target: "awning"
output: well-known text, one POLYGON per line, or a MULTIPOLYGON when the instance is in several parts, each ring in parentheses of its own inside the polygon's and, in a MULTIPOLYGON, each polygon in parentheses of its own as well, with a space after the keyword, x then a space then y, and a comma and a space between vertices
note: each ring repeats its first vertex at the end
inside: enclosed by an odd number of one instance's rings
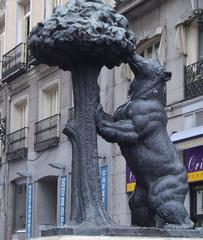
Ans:
POLYGON ((189 129, 188 129, 181 131, 179 131, 171 135, 171 140, 174 144, 175 142, 176 147, 180 150, 188 149, 194 147, 203 145, 203 126, 199 126, 201 127, 197 127, 189 129))

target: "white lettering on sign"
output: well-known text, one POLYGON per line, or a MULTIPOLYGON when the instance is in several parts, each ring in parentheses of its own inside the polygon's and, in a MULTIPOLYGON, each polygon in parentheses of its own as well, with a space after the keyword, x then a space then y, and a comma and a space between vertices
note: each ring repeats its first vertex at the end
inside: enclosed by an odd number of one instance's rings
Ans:
POLYGON ((203 159, 200 160, 202 161, 198 161, 195 157, 196 156, 191 156, 189 160, 188 167, 189 172, 196 171, 202 171, 203 169, 203 159))

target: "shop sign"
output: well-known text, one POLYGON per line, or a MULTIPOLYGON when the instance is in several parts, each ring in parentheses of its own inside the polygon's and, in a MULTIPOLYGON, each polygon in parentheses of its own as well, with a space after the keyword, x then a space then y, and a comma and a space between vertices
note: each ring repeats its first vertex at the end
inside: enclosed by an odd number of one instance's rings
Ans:
POLYGON ((28 184, 27 185, 27 192, 26 196, 27 194, 26 201, 26 237, 27 239, 32 237, 32 199, 33 189, 33 185, 34 184, 30 183, 28 184))
POLYGON ((184 150, 183 152, 184 164, 187 170, 188 174, 188 182, 202 181, 203 179, 203 146, 193 148, 184 150))
POLYGON ((60 187, 60 225, 64 225, 65 223, 65 216, 66 200, 66 192, 67 180, 67 176, 61 176, 60 187))
POLYGON ((102 202, 103 208, 106 209, 107 209, 107 191, 108 175, 108 166, 103 166, 101 167, 100 168, 100 172, 101 186, 102 202))
POLYGON ((136 186, 136 179, 132 172, 128 166, 127 164, 126 166, 126 192, 133 192, 136 186))

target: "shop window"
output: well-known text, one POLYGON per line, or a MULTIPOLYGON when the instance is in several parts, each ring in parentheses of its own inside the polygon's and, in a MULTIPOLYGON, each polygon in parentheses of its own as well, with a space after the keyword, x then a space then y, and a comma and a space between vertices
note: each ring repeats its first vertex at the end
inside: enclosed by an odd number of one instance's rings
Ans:
POLYGON ((200 184, 195 184, 191 186, 191 217, 192 219, 195 223, 196 227, 203 227, 203 184, 202 184, 198 183, 200 184))
POLYGON ((11 112, 11 130, 14 131, 24 128, 28 126, 28 115, 27 102, 27 98, 23 98, 25 99, 20 100, 13 104, 12 103, 11 112))
POLYGON ((14 220, 14 227, 15 231, 22 230, 24 230, 26 225, 26 184, 16 184, 15 187, 14 200, 15 204, 14 215, 15 213, 14 220))

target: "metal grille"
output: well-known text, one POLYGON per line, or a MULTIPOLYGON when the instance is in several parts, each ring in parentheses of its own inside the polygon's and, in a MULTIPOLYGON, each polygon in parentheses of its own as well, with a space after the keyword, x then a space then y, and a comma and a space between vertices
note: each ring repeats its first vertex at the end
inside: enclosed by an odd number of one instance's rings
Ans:
POLYGON ((187 100, 203 95, 203 60, 200 61, 195 63, 187 66, 185 68, 185 100, 187 100))
POLYGON ((41 143, 54 138, 58 138, 59 136, 59 114, 58 114, 42 120, 35 123, 35 144, 41 143))
POLYGON ((28 128, 23 128, 19 130, 18 130, 7 135, 8 145, 8 153, 10 153, 15 152, 15 151, 23 148, 27 148, 27 142, 28 132, 28 128))
POLYGON ((2 72, 2 76, 3 80, 16 74, 17 73, 23 72, 26 71, 27 67, 27 44, 23 43, 21 43, 8 52, 4 55, 3 54, 2 72))

